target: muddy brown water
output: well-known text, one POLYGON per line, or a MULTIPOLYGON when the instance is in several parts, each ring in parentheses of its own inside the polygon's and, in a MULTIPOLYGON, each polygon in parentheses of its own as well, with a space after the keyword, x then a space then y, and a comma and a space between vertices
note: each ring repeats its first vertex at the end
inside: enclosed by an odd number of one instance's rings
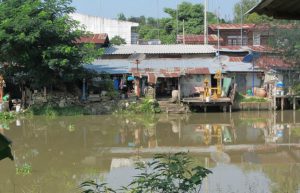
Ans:
POLYGON ((129 117, 97 116, 61 117, 53 118, 43 117, 19 118, 14 122, 1 124, 0 133, 12 141, 11 151, 14 156, 14 162, 7 158, 0 161, 0 193, 66 193, 81 192, 78 187, 81 182, 91 179, 108 182, 112 187, 117 188, 128 183, 137 172, 134 168, 134 160, 150 160, 153 154, 183 151, 189 151, 197 163, 214 171, 203 183, 201 192, 224 193, 280 193, 284 192, 293 193, 300 193, 300 112, 285 111, 283 112, 256 112, 216 113, 180 115, 134 116, 129 117))

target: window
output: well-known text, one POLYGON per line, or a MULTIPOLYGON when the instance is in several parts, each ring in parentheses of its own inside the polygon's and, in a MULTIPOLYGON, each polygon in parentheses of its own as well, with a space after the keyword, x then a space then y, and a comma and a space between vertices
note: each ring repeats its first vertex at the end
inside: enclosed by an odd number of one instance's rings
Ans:
POLYGON ((254 32, 253 35, 253 45, 261 45, 261 34, 257 32, 254 32))
POLYGON ((243 35, 243 40, 242 44, 241 43, 241 36, 228 36, 228 45, 242 45, 248 45, 248 37, 244 36, 243 35))

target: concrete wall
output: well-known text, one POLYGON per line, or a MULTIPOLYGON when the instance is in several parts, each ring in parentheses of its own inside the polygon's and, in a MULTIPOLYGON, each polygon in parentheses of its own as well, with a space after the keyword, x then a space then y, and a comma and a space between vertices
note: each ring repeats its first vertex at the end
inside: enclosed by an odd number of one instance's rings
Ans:
MULTIPOLYGON (((235 84, 236 82, 237 84, 237 92, 239 92, 243 94, 246 94, 246 91, 250 89, 251 90, 252 90, 252 86, 253 78, 252 73, 237 73, 233 74, 229 74, 229 77, 234 77, 235 84)), ((262 73, 255 73, 254 76, 254 86, 257 87, 261 87, 263 83, 262 79, 263 78, 258 75, 262 73)))
POLYGON ((193 94, 194 88, 195 87, 204 87, 204 81, 206 77, 209 81, 209 87, 210 85, 211 79, 211 75, 187 75, 185 76, 180 78, 180 85, 181 93, 181 97, 187 97, 193 94))
POLYGON ((129 22, 103 18, 102 17, 92 16, 76 13, 72 13, 74 14, 70 14, 71 17, 79 22, 86 27, 86 31, 88 31, 94 34, 105 33, 107 33, 110 39, 114 37, 115 36, 119 36, 126 40, 126 44, 131 44, 131 28, 133 27, 137 27, 138 23, 129 22))

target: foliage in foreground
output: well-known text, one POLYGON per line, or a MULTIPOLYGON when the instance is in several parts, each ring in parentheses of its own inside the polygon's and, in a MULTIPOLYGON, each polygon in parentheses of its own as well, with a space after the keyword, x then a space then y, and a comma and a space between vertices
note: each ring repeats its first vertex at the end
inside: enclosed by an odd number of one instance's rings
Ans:
POLYGON ((0 112, 0 120, 2 121, 9 120, 7 121, 11 120, 14 120, 16 117, 16 115, 10 112, 0 112))
POLYGON ((212 172, 211 171, 200 166, 193 166, 193 160, 185 153, 178 153, 174 154, 159 154, 155 155, 153 161, 144 163, 142 162, 137 163, 136 169, 142 172, 139 175, 135 176, 131 183, 126 187, 119 190, 114 190, 108 187, 109 186, 105 183, 98 184, 93 181, 87 181, 81 184, 81 188, 84 188, 83 193, 108 193, 122 191, 120 192, 137 193, 195 193, 200 191, 202 182, 205 177, 212 172))

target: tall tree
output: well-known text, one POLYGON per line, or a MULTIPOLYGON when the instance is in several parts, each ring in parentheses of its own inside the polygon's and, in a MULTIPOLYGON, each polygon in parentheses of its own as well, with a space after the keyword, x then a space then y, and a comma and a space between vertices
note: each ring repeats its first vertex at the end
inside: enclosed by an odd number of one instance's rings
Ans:
MULTIPOLYGON (((204 22, 204 8, 202 4, 194 4, 186 2, 182 2, 182 3, 178 5, 177 9, 165 8, 164 11, 170 16, 163 18, 159 19, 151 18, 147 18, 145 24, 141 22, 138 33, 140 38, 145 40, 154 39, 160 39, 163 44, 169 44, 176 43, 176 38, 177 32, 182 35, 183 31, 183 28, 185 28, 185 34, 202 34, 204 27, 203 28, 204 22)), ((208 12, 208 24, 214 24, 218 22, 218 18, 214 13, 208 12)), ((220 22, 224 22, 223 20, 220 22)))
POLYGON ((125 38, 124 40, 122 37, 118 36, 114 36, 110 41, 111 44, 114 45, 121 45, 126 44, 125 38))
POLYGON ((82 36, 87 35, 82 26, 76 21, 71 19, 69 14, 74 12, 74 8, 70 6, 72 0, 5 0, 0 5, 0 63, 8 65, 6 72, 14 73, 16 77, 19 74, 23 82, 27 81, 36 86, 44 86, 60 82, 74 80, 85 62, 89 62, 101 52, 95 49, 94 45, 90 44, 84 44, 78 45, 77 40, 82 36))
POLYGON ((125 13, 119 13, 117 16, 117 20, 124 21, 126 21, 127 20, 125 15, 123 14, 125 13))

